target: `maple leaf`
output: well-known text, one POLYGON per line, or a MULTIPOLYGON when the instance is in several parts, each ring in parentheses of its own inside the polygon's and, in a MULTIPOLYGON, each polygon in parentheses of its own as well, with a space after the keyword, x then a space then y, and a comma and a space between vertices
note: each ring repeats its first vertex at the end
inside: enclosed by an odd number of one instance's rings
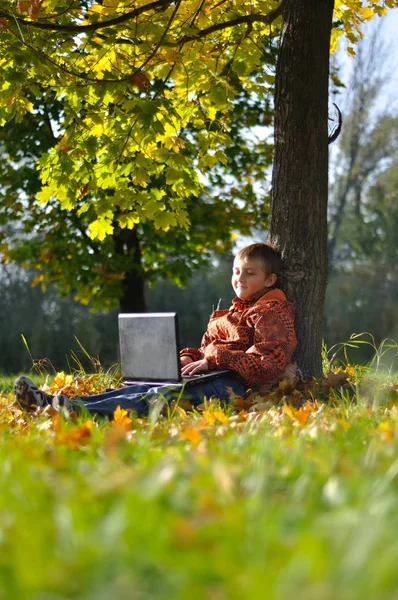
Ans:
POLYGON ((284 386, 289 385, 293 387, 298 383, 299 379, 297 375, 297 363, 289 363, 285 368, 281 374, 278 379, 282 381, 284 386))
POLYGON ((180 432, 179 437, 180 439, 189 441, 194 445, 198 444, 201 440, 202 438, 200 433, 198 429, 192 426, 187 426, 180 432))
POLYGON ((141 91, 148 91, 150 87, 150 83, 148 77, 142 72, 138 71, 133 74, 130 79, 130 83, 135 86, 141 91))
POLYGON ((223 423, 228 423, 228 418, 224 411, 220 409, 211 409, 209 410, 204 410, 202 414, 202 422, 205 426, 208 425, 213 425, 218 422, 223 423))
POLYGON ((18 0, 17 5, 17 10, 20 12, 28 12, 29 6, 29 2, 26 0, 18 0))
POLYGON ((32 20, 35 21, 38 19, 40 9, 42 4, 43 4, 43 0, 18 0, 17 5, 17 11, 22 12, 28 13, 32 20))
POLYGON ((349 375, 349 373, 345 371, 338 371, 340 370, 333 372, 331 371, 327 374, 326 383, 329 387, 336 388, 334 387, 339 387, 347 383, 349 375))
POLYGON ((394 437, 394 432, 389 422, 385 421, 383 422, 382 422, 378 425, 377 430, 381 437, 383 441, 388 443, 393 441, 394 437))
POLYGON ((253 400, 249 398, 245 399, 244 398, 240 396, 236 396, 234 399, 233 403, 233 407, 237 409, 244 410, 249 410, 253 405, 253 400))
POLYGON ((80 447, 85 444, 90 440, 91 436, 91 431, 93 424, 92 420, 88 419, 85 423, 79 426, 69 430, 63 431, 58 432, 53 442, 57 445, 64 446, 71 448, 76 448, 80 447))
POLYGON ((131 419, 127 410, 123 409, 119 406, 118 406, 114 412, 112 424, 115 426, 122 427, 126 430, 131 429, 132 419, 131 419))
POLYGON ((104 448, 107 454, 113 454, 118 448, 127 438, 127 431, 129 428, 120 423, 116 423, 112 420, 112 425, 107 432, 104 441, 104 448))

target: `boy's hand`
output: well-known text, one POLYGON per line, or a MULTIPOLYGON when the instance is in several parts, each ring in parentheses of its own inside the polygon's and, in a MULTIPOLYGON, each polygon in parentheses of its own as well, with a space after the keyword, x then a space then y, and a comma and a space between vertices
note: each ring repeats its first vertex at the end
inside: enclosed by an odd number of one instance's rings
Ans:
POLYGON ((181 367, 183 367, 187 365, 188 364, 193 362, 193 360, 190 356, 186 355, 181 357, 180 360, 181 367))
POLYGON ((184 376, 192 375, 197 373, 199 372, 208 371, 209 369, 208 364, 206 359, 202 359, 200 360, 191 362, 187 364, 182 368, 181 373, 184 376))

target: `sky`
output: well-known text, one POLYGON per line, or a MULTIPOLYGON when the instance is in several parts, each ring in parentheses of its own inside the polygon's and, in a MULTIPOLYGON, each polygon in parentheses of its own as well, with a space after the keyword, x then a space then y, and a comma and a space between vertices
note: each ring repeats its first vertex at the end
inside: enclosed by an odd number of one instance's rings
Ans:
POLYGON ((398 110, 398 72, 397 68, 398 62, 398 8, 389 9, 386 15, 380 18, 376 17, 364 26, 363 30, 365 37, 370 29, 377 23, 381 23, 381 34, 385 42, 389 49, 388 55, 389 59, 385 66, 386 70, 389 74, 389 82, 386 84, 384 92, 385 96, 385 104, 398 110))

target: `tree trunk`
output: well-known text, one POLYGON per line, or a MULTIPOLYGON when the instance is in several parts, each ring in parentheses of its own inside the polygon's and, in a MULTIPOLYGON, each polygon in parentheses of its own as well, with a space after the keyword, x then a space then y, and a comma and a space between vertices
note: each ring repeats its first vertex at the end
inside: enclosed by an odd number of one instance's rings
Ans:
POLYGON ((115 252, 121 256, 128 256, 131 260, 131 267, 126 271, 122 286, 122 294, 119 304, 121 313, 132 312, 146 312, 146 307, 144 293, 144 280, 142 275, 141 252, 139 238, 135 229, 130 230, 116 228, 113 236, 115 252))
POLYGON ((305 378, 321 375, 322 320, 327 276, 327 207, 328 185, 328 87, 330 38, 334 0, 286 0, 285 4, 276 76, 275 103, 275 152, 272 188, 270 237, 280 247, 286 267, 281 276, 281 285, 296 308, 296 328, 298 343, 295 358, 305 378))

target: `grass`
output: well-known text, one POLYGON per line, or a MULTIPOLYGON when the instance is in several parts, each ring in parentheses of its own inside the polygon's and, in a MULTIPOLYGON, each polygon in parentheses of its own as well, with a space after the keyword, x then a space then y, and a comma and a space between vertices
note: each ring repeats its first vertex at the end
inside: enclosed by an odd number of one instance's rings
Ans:
POLYGON ((212 402, 201 412, 190 414, 174 406, 172 415, 142 421, 120 411, 112 423, 94 421, 86 415, 67 420, 51 413, 25 415, 10 403, 11 378, 1 378, 0 429, 0 599, 42 600, 79 599, 232 599, 295 598, 309 600, 398 599, 398 430, 397 379, 391 372, 350 387, 352 392, 331 390, 329 403, 311 402, 300 408, 286 405, 270 407, 263 412, 226 412, 212 402))

